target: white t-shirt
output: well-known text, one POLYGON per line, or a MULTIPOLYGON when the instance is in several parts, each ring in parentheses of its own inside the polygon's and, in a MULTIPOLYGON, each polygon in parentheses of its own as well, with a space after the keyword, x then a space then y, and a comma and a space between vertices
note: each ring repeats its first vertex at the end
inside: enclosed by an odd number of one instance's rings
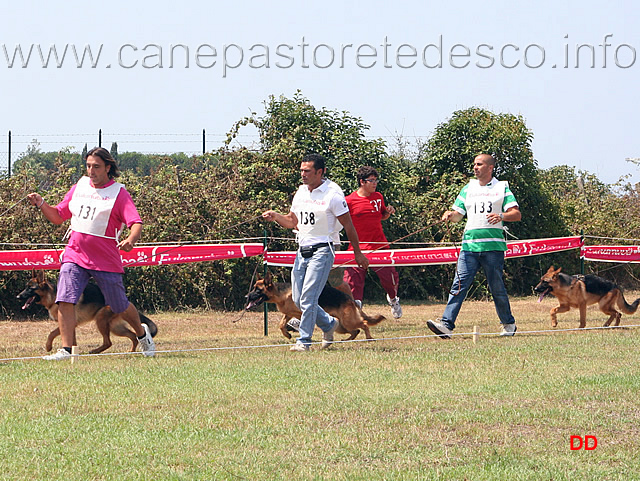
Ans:
POLYGON ((339 242, 339 232, 342 227, 337 217, 349 212, 348 207, 341 188, 326 178, 321 185, 309 192, 308 185, 301 185, 295 195, 290 209, 296 216, 298 220, 297 230, 299 246, 305 246, 328 242, 332 243, 339 242))
MULTIPOLYGON (((341 243, 340 236, 340 232, 343 228, 342 224, 339 221, 335 223, 335 228, 331 235, 332 241, 335 245, 339 247, 341 243)), ((343 197, 345 197, 343 191, 339 185, 331 180, 325 179, 325 181, 329 183, 329 188, 334 189, 343 197)))

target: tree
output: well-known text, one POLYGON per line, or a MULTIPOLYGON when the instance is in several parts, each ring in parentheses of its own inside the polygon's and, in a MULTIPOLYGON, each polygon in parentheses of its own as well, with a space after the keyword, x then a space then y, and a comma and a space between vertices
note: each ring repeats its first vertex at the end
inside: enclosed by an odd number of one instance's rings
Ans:
MULTIPOLYGON (((245 148, 232 151, 227 148, 221 150, 215 158, 223 172, 232 173, 239 178, 246 179, 243 194, 248 205, 258 199, 262 210, 272 208, 279 210, 287 208, 300 182, 299 166, 303 157, 310 153, 320 153, 327 159, 328 177, 338 183, 345 191, 355 187, 355 172, 359 166, 368 164, 380 169, 386 158, 383 141, 366 139, 365 132, 369 127, 360 119, 352 116, 346 112, 339 112, 323 108, 317 109, 298 90, 293 98, 271 96, 265 103, 265 114, 259 117, 255 114, 236 123, 228 135, 227 146, 242 127, 251 124, 256 126, 260 135, 260 148, 258 154, 249 154, 245 148)), ((269 226, 275 229, 278 237, 289 233, 276 226, 269 226)))
POLYGON ((561 210, 560 214, 569 231, 574 232, 584 231, 586 235, 626 238, 636 238, 640 237, 639 198, 638 185, 634 186, 620 182, 610 185, 606 184, 598 179, 594 174, 576 169, 570 166, 560 165, 540 172, 541 180, 550 197, 561 202, 561 210), (622 223, 610 221, 612 219, 626 219, 622 223))
POLYGON ((23 153, 19 155, 14 165, 13 172, 18 175, 31 176, 39 182, 45 181, 47 177, 47 172, 51 171, 55 164, 56 152, 42 152, 40 145, 37 139, 33 139, 31 143, 23 153))
POLYGON ((118 159, 118 147, 117 142, 112 142, 111 148, 110 149, 110 153, 113 158, 117 161, 118 159))
POLYGON ((558 209, 542 188, 537 163, 533 156, 531 145, 533 134, 526 125, 523 117, 510 114, 497 114, 476 107, 454 112, 450 120, 437 126, 435 132, 428 142, 425 163, 431 185, 443 188, 450 184, 452 176, 457 176, 456 189, 461 188, 472 176, 472 162, 475 156, 481 153, 492 154, 498 160, 494 173, 497 178, 508 181, 523 211, 523 220, 510 226, 518 237, 528 238, 568 233, 565 228, 556 222, 558 209), (440 183, 444 178, 446 185, 440 183))
MULTIPOLYGON (((425 167, 428 173, 427 190, 447 194, 440 208, 441 212, 451 205, 460 189, 472 176, 472 161, 477 154, 486 153, 493 155, 497 161, 495 176, 508 182, 517 199, 523 214, 522 221, 507 225, 510 233, 519 239, 550 237, 569 234, 565 225, 557 220, 561 218, 558 203, 553 201, 548 192, 542 185, 539 171, 531 147, 533 133, 526 125, 523 117, 510 114, 498 114, 476 107, 456 111, 448 121, 437 126, 426 147, 425 167)), ((525 291, 539 275, 539 268, 534 269, 536 259, 511 260, 506 266, 509 279, 517 291, 525 291)), ((451 230, 450 240, 456 241, 453 236, 459 239, 463 225, 451 230)))
POLYGON ((255 114, 236 123, 228 136, 227 144, 236 136, 239 129, 248 124, 253 124, 258 128, 260 136, 260 149, 264 157, 264 164, 270 166, 269 170, 280 177, 279 180, 291 194, 299 184, 299 165, 304 155, 312 153, 322 154, 327 160, 328 175, 345 189, 355 187, 354 174, 360 165, 370 165, 380 168, 386 155, 384 142, 380 139, 367 139, 365 133, 370 127, 359 118, 355 117, 344 111, 340 112, 323 108, 317 109, 298 90, 292 98, 271 96, 265 104, 265 115, 258 118, 255 114))

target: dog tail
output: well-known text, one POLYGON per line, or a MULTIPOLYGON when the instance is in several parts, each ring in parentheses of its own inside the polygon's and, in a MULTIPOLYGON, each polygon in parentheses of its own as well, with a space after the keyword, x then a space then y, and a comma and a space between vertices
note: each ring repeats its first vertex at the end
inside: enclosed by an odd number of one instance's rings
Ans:
POLYGON ((377 314, 372 316, 368 315, 361 309, 359 309, 360 312, 362 317, 370 327, 371 326, 378 324, 384 320, 386 319, 383 315, 377 314))
POLYGON ((140 312, 139 314, 141 322, 142 323, 147 325, 149 329, 149 331, 152 337, 155 337, 158 331, 158 329, 155 323, 150 319, 140 312))
POLYGON ((637 311, 638 307, 640 304, 640 298, 636 299, 632 304, 628 304, 621 290, 617 300, 617 306, 623 313, 628 315, 633 314, 637 311))

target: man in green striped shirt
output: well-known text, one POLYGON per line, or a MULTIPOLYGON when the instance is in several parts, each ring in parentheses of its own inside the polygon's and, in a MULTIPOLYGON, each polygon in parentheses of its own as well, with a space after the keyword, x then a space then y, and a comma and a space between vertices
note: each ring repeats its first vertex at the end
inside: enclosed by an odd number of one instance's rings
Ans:
POLYGON ((440 320, 427 322, 429 329, 444 339, 450 338, 461 306, 479 268, 483 268, 502 327, 501 336, 513 336, 516 331, 515 320, 511 312, 510 305, 503 279, 504 253, 507 249, 503 231, 503 221, 515 222, 521 220, 521 214, 517 202, 506 181, 499 181, 493 176, 496 160, 491 155, 482 154, 475 157, 473 166, 476 179, 471 180, 462 190, 456 199, 451 210, 445 212, 442 217, 443 221, 459 222, 466 215, 467 221, 458 260, 456 273, 444 313, 440 320))

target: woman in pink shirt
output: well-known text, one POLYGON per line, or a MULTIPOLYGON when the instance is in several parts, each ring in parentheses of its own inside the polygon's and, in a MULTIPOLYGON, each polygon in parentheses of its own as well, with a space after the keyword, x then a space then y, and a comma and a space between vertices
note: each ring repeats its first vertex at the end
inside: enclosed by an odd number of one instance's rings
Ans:
POLYGON ((87 175, 81 178, 69 191, 58 205, 52 206, 46 203, 40 194, 32 193, 28 195, 30 202, 41 210, 47 219, 58 226, 71 218, 70 237, 63 254, 57 291, 58 319, 63 347, 54 354, 43 357, 47 360, 62 360, 71 357, 71 348, 75 343, 75 332, 76 322, 75 307, 90 278, 94 279, 104 295, 106 303, 115 314, 121 314, 122 318, 130 324, 138 337, 144 356, 155 355, 155 345, 146 324, 141 324, 137 309, 127 299, 122 279, 123 269, 120 251, 130 252, 141 236, 142 222, 131 197, 122 184, 115 182, 120 173, 115 161, 105 148, 95 148, 87 153, 86 161, 87 175), (120 242, 118 238, 125 225, 130 229, 129 236, 120 242))

